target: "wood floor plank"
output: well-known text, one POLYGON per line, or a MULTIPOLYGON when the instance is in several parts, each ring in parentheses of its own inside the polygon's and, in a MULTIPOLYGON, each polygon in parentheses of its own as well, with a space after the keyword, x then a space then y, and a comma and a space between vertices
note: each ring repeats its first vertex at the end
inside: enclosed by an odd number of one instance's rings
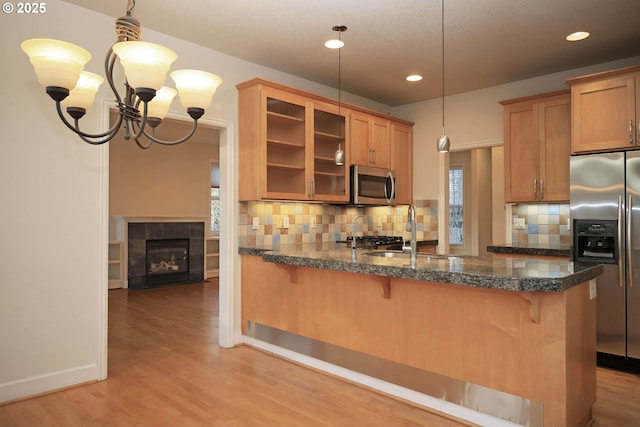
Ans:
MULTIPOLYGON (((65 426, 99 427, 104 426, 202 427, 309 426, 420 426, 459 427, 471 424, 448 419, 415 406, 332 376, 326 375, 248 347, 222 349, 218 347, 218 282, 141 291, 109 290, 109 377, 106 381, 75 387, 49 394, 0 406, 0 427, 65 426)), ((640 380, 638 376, 598 368, 598 399, 594 408, 594 427, 622 427, 640 426, 640 380)))

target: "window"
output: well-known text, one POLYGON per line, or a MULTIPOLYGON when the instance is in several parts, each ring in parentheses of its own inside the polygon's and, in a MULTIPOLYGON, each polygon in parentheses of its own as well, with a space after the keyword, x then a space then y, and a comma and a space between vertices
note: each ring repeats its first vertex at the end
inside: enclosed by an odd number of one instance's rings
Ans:
POLYGON ((463 182, 464 175, 462 167, 452 167, 449 171, 449 243, 452 245, 464 245, 464 226, 463 215, 464 211, 463 182))
POLYGON ((219 164, 215 163, 211 163, 211 177, 210 200, 210 234, 218 234, 220 230, 220 189, 219 168, 219 164))

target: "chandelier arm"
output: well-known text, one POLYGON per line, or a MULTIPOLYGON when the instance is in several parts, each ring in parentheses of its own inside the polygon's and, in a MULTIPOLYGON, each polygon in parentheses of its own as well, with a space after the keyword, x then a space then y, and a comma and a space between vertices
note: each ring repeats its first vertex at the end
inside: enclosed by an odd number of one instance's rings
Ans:
MULTIPOLYGON (((135 129, 136 120, 130 120, 131 124, 131 128, 134 132, 133 138, 137 140, 139 138, 145 133, 145 129, 147 122, 147 118, 148 103, 144 101, 144 108, 141 122, 139 123, 138 124, 139 128, 136 132, 135 129)), ((140 103, 136 104, 137 105, 140 103)))
POLYGON ((174 141, 167 141, 159 139, 143 130, 143 133, 149 140, 162 145, 177 145, 182 143, 186 141, 193 136, 197 128, 198 120, 194 119, 192 128, 188 134, 182 138, 174 141))
POLYGON ((113 69, 117 56, 113 51, 111 47, 105 57, 105 74, 108 83, 110 87, 116 98, 116 102, 120 105, 122 103, 122 99, 118 91, 115 86, 113 78, 113 69))
MULTIPOLYGON (((140 140, 139 138, 134 138, 134 140, 138 146, 139 147, 143 149, 147 149, 150 148, 153 142, 152 140, 148 140, 146 144, 143 144, 140 140)), ((146 135, 146 132, 145 133, 146 135)))
POLYGON ((70 123, 63 114, 60 101, 56 101, 56 107, 59 117, 68 128, 77 134, 82 138, 91 138, 96 139, 108 136, 110 140, 117 132, 120 128, 123 118, 121 114, 118 119, 118 120, 114 126, 106 132, 98 134, 91 134, 84 132, 79 129, 79 119, 75 119, 75 126, 70 123))

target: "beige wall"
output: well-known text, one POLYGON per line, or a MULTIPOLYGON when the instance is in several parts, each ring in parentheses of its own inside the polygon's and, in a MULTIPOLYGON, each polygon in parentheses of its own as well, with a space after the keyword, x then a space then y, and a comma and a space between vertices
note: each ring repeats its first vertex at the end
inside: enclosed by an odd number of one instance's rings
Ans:
MULTIPOLYGON (((219 136, 217 130, 200 127, 192 139, 176 146, 154 145, 146 150, 141 150, 132 140, 126 141, 121 138, 110 142, 109 183, 109 214, 122 216, 165 217, 208 217, 210 212, 210 161, 218 161, 219 136)), ((178 131, 169 135, 159 132, 158 137, 176 137, 184 133, 178 131)), ((185 134, 192 126, 188 124, 179 125, 185 134)), ((157 130, 162 130, 163 122, 157 130)))

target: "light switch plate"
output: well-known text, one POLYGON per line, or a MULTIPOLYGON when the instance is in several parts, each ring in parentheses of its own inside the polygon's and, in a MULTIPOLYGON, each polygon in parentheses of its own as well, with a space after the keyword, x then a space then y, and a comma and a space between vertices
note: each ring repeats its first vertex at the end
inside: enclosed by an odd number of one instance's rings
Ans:
POLYGON ((382 228, 382 219, 381 217, 377 217, 377 226, 378 228, 382 228))
POLYGON ((589 283, 589 297, 591 301, 597 297, 597 292, 596 279, 592 279, 589 283))
POLYGON ((282 228, 287 229, 289 228, 289 217, 286 215, 284 215, 282 221, 282 228))
POLYGON ((316 218, 315 216, 311 216, 310 228, 315 229, 317 225, 316 218))
POLYGON ((252 225, 252 229, 254 230, 257 230, 259 227, 259 217, 253 217, 252 225))

